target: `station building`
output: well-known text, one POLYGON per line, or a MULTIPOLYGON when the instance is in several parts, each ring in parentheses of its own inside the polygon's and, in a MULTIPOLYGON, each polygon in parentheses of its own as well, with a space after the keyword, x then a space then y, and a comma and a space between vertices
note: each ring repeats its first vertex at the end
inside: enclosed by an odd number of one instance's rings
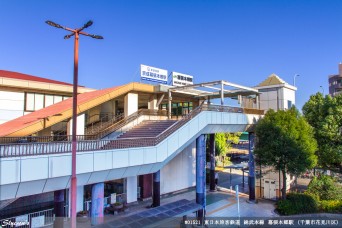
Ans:
MULTIPOLYGON (((106 89, 85 92, 78 95, 77 112, 77 211, 90 210, 94 216, 102 217, 105 206, 117 201, 123 201, 129 205, 140 199, 152 198, 156 207, 159 203, 160 195, 194 187, 200 198, 198 203, 202 205, 205 194, 205 154, 205 146, 206 135, 222 132, 249 132, 252 136, 256 122, 264 115, 264 110, 288 108, 295 103, 295 87, 288 85, 276 75, 272 75, 255 88, 240 85, 225 81, 204 82, 198 84, 182 86, 154 85, 134 82, 106 89), (235 107, 224 105, 228 98, 238 101, 239 106, 235 107)), ((4 212, 6 208, 23 198, 46 195, 46 199, 53 199, 55 216, 64 216, 68 215, 69 190, 71 175, 71 133, 72 99, 66 99, 61 101, 4 123, 0 125, 0 201, 0 211, 4 212)), ((14 216, 14 213, 5 216, 14 216)))

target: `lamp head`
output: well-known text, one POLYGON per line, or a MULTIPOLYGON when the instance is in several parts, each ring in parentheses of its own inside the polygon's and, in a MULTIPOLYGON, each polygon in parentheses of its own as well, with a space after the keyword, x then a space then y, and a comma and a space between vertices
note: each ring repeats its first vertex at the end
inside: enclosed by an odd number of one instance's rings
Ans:
POLYGON ((91 26, 93 23, 93 22, 94 21, 90 20, 85 24, 84 24, 83 28, 87 28, 91 26))
POLYGON ((62 28, 64 27, 60 25, 49 20, 45 22, 47 23, 47 24, 54 27, 58 28, 62 28))
POLYGON ((105 39, 101 36, 99 35, 95 35, 94 34, 90 35, 92 38, 99 39, 105 39))

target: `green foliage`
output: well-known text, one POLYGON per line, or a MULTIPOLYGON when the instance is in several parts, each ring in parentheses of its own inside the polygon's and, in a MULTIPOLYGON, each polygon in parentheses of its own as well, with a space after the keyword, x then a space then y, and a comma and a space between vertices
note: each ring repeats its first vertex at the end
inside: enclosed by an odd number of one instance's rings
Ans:
POLYGON ((342 186, 337 183, 332 177, 325 175, 321 175, 318 177, 314 177, 309 184, 306 193, 314 195, 320 200, 338 200, 342 201, 342 186))
POLYGON ((310 96, 309 102, 308 100, 303 107, 303 113, 310 125, 314 127, 314 135, 318 143, 318 149, 316 153, 319 158, 318 163, 321 167, 331 169, 337 167, 341 167, 342 161, 342 133, 341 135, 342 127, 342 94, 334 97, 328 96, 323 97, 322 93, 317 93, 317 94, 310 96))
POLYGON ((332 213, 342 213, 342 201, 340 200, 324 200, 320 201, 320 206, 319 206, 321 211, 323 212, 332 213))
MULTIPOLYGON (((309 169, 314 167, 317 161, 315 154, 317 146, 316 140, 313 137, 313 129, 294 107, 284 111, 281 110, 276 112, 272 110, 268 111, 263 119, 260 120, 256 128, 256 132, 257 138, 255 150, 254 152, 261 163, 261 164, 266 165, 274 166, 277 170, 281 170, 283 175, 283 186, 286 186, 286 173, 294 175, 298 175, 309 169)), ((285 197, 285 190, 283 190, 283 197, 285 197)))
POLYGON ((283 111, 282 110, 275 112, 272 110, 268 111, 263 119, 257 124, 256 132, 258 139, 256 144, 255 153, 261 161, 262 164, 275 166, 277 170, 281 169, 281 170, 285 169, 291 174, 298 175, 308 169, 314 167, 317 158, 314 154, 317 147, 316 141, 312 136, 313 130, 305 120, 294 107, 289 110, 283 111))
POLYGON ((241 132, 238 132, 234 133, 225 133, 226 138, 229 144, 228 145, 228 149, 232 148, 231 147, 231 144, 238 144, 240 139, 240 137, 242 133, 241 132))
POLYGON ((226 153, 228 148, 227 143, 226 136, 225 138, 225 133, 216 133, 215 136, 215 152, 217 156, 224 156, 226 153))
POLYGON ((277 205, 277 209, 280 214, 285 215, 303 214, 308 213, 314 213, 318 212, 318 204, 316 200, 311 196, 306 194, 300 193, 289 193, 286 200, 282 200, 278 201, 277 205))
POLYGON ((241 133, 237 132, 239 133, 216 133, 215 136, 215 147, 216 155, 219 156, 225 156, 227 152, 232 146, 231 144, 238 144, 241 133))

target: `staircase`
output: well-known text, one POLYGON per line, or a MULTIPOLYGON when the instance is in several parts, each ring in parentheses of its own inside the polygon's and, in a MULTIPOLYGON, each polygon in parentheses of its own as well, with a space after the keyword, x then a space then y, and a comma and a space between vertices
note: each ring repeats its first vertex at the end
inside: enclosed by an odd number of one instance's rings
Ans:
POLYGON ((144 121, 130 130, 124 133, 117 138, 118 139, 136 138, 147 137, 155 137, 167 129, 177 121, 174 120, 165 120, 161 121, 144 121))

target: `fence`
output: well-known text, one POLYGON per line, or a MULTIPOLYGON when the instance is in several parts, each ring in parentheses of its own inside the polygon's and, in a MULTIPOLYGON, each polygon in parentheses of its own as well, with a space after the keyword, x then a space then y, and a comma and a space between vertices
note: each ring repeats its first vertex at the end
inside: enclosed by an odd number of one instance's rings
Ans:
MULTIPOLYGON (((264 110, 250 109, 247 110, 243 108, 217 105, 208 105, 204 104, 196 108, 156 137, 148 137, 134 138, 134 140, 128 138, 111 140, 83 140, 77 141, 77 152, 86 151, 90 151, 114 149, 122 148, 155 146, 181 127, 202 111, 210 111, 234 113, 244 113, 262 115, 264 110)), ((0 144, 0 157, 7 157, 26 156, 39 155, 52 154, 67 153, 72 151, 72 147, 71 142, 67 141, 62 142, 36 143, 0 144)), ((161 111, 157 109, 154 113, 153 110, 140 110, 135 114, 121 120, 114 125, 100 133, 101 137, 109 132, 115 131, 134 119, 148 112, 151 115, 161 115, 161 111)))
POLYGON ((11 228, 15 227, 30 228, 52 225, 54 221, 54 208, 31 213, 14 217, 3 219, 0 220, 0 227, 5 228, 11 228))

